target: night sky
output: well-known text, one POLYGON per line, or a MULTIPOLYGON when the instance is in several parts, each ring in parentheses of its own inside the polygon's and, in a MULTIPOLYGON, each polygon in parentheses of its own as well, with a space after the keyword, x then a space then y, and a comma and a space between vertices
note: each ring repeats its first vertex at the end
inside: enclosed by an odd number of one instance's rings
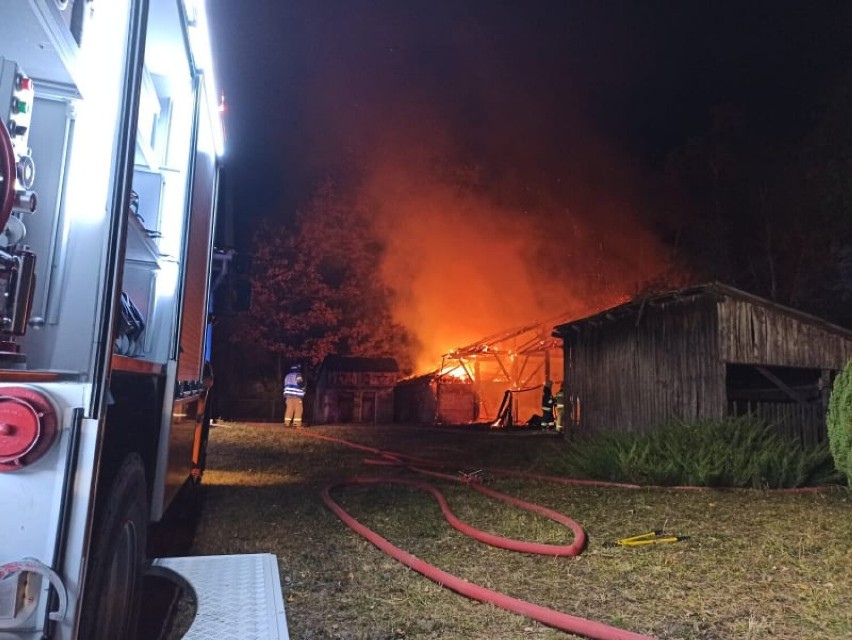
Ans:
POLYGON ((288 216, 309 197, 318 181, 356 171, 377 140, 392 131, 405 133, 405 145, 418 146, 434 134, 452 141, 453 162, 477 166, 502 184, 544 186, 557 197, 565 173, 582 176, 571 184, 613 180, 650 185, 669 151, 708 127, 713 107, 732 104, 745 111, 758 136, 807 127, 814 96, 833 82, 850 57, 852 42, 852 3, 840 1, 635 1, 363 0, 315 1, 245 0, 241 2, 210 2, 210 19, 220 84, 228 102, 226 171, 229 196, 238 220, 252 220, 254 214, 288 216))
MULTIPOLYGON (((503 330, 559 315, 581 317, 619 304, 648 290, 717 280, 845 324, 852 315, 837 306, 837 248, 825 251, 841 234, 807 221, 821 196, 800 188, 817 162, 800 151, 818 128, 833 90, 852 87, 852 2, 798 0, 534 0, 248 0, 208 3, 220 86, 226 97, 225 210, 235 222, 234 236, 224 241, 250 253, 258 220, 271 217, 298 239, 300 218, 323 219, 315 198, 330 183, 335 206, 351 211, 350 221, 366 210, 372 239, 381 249, 373 282, 388 290, 392 319, 414 339, 418 369, 424 370, 449 350, 503 330), (724 119, 734 123, 738 138, 727 184, 713 188, 713 136, 724 119), (689 184, 678 171, 695 169, 704 183, 689 184), (791 175, 773 173, 775 163, 791 175), (764 178, 775 190, 761 191, 764 178)), ((848 135, 839 136, 827 179, 845 174, 848 135)), ((830 186, 831 211, 847 210, 845 187, 830 186)), ((841 105, 834 102, 834 121, 846 127, 841 105)))

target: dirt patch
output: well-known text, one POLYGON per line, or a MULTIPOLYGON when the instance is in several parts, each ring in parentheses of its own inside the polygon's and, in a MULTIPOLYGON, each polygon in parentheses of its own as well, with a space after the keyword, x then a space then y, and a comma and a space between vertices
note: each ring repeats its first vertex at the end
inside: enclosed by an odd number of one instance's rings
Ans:
MULTIPOLYGON (((488 477, 491 487, 566 513, 584 526, 590 538, 586 552, 576 558, 544 558, 494 549, 470 540, 447 525, 431 495, 399 485, 344 488, 334 496, 355 517, 410 553, 467 580, 557 610, 663 639, 836 640, 852 638, 852 502, 847 492, 791 494, 751 491, 692 492, 656 489, 633 490, 568 486, 523 480, 488 477), (632 548, 604 546, 605 542, 655 529, 691 536, 685 542, 632 548)), ((320 491, 327 483, 357 475, 415 475, 403 470, 364 464, 366 453, 342 445, 315 440, 277 426, 225 424, 211 431, 209 463, 203 486, 204 507, 192 550, 195 555, 270 552, 278 557, 291 637, 295 640, 330 639, 507 639, 572 637, 515 614, 462 598, 395 562, 343 525, 321 502, 320 491)), ((555 439, 447 429, 354 426, 315 428, 311 431, 389 450, 439 459, 460 473, 491 467, 507 467, 547 474, 568 445, 555 439)), ((437 481, 457 516, 480 528, 508 537, 548 543, 569 543, 571 534, 549 520, 491 501, 460 484, 437 481)))

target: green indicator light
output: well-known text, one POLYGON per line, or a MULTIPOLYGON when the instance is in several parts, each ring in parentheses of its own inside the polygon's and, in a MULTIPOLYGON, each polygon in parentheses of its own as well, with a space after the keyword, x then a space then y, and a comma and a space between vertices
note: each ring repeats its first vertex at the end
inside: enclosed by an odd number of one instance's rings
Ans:
POLYGON ((20 113, 22 114, 28 112, 28 104, 20 99, 16 101, 15 109, 16 113, 20 113))

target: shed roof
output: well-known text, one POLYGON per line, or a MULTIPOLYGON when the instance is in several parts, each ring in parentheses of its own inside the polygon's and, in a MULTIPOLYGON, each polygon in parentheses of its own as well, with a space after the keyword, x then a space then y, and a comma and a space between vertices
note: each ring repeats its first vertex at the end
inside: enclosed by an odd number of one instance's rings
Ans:
POLYGON ((330 355, 325 357, 321 365, 323 370, 354 372, 370 372, 395 373, 399 371, 398 365, 395 359, 391 358, 375 357, 361 357, 330 355))
POLYGON ((647 306, 658 307, 679 303, 689 303, 700 297, 712 296, 733 298, 770 309, 777 313, 789 316, 845 338, 852 339, 852 331, 815 316, 777 303, 719 282, 711 282, 668 291, 655 293, 635 298, 628 302, 589 316, 558 325, 554 329, 554 336, 564 336, 570 329, 590 325, 603 324, 635 315, 638 321, 647 306))

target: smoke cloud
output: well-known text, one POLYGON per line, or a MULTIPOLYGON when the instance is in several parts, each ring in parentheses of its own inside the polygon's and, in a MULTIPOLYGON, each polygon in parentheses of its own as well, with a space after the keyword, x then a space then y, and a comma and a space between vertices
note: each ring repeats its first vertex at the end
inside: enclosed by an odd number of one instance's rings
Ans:
POLYGON ((422 137, 422 128, 402 127, 377 138, 356 184, 364 210, 372 212, 375 229, 386 247, 381 270, 385 283, 395 292, 395 318, 415 335, 424 348, 418 362, 421 370, 434 366, 441 354, 496 332, 563 314, 580 316, 620 302, 665 268, 664 252, 617 195, 618 183, 596 196, 592 187, 556 186, 548 191, 535 182, 501 181, 486 178, 487 171, 467 164, 439 126, 422 137), (567 189, 577 192, 573 200, 559 193, 567 189))
POLYGON ((394 293, 396 319, 414 334, 424 349, 417 359, 421 371, 435 366, 445 352, 495 332, 566 313, 580 316, 620 302, 668 267, 666 253, 653 234, 656 179, 643 173, 608 140, 597 134, 592 115, 584 112, 583 87, 589 71, 572 75, 571 64, 556 59, 535 37, 535 29, 506 23, 496 32, 473 16, 435 23, 436 17, 407 10, 405 3, 390 3, 381 14, 347 15, 347 29, 335 30, 335 40, 323 40, 322 33, 339 15, 316 16, 308 24, 307 41, 326 43, 317 49, 304 90, 303 162, 317 177, 331 174, 372 218, 372 223, 385 248, 380 274, 394 293))

